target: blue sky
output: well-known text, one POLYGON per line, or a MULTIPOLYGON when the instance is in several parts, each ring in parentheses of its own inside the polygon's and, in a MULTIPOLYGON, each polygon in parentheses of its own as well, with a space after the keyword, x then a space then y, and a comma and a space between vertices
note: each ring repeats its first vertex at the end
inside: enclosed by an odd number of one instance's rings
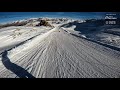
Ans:
POLYGON ((59 17, 68 18, 79 19, 94 18, 104 18, 106 12, 0 12, 0 23, 4 23, 18 20, 32 18, 42 17, 46 17, 61 18, 59 17))

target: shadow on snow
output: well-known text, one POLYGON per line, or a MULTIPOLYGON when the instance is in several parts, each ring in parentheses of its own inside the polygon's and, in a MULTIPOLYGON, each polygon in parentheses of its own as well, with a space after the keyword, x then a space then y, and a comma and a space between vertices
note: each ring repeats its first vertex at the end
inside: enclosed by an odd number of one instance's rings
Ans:
POLYGON ((4 51, 2 55, 2 62, 5 67, 9 70, 13 72, 15 74, 20 78, 36 78, 28 72, 23 68, 11 62, 7 55, 9 53, 6 51, 4 51))

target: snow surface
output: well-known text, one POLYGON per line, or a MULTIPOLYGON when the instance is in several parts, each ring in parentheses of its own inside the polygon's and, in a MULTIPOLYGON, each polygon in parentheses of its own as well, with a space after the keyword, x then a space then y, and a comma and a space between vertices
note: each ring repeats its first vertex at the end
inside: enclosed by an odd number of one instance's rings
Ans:
POLYGON ((96 42, 87 39, 86 35, 74 30, 76 26, 74 25, 70 28, 63 27, 62 24, 54 24, 55 28, 51 28, 42 26, 38 27, 17 26, 13 26, 0 29, 0 78, 120 78, 120 51, 115 50, 106 46, 100 44, 96 42))

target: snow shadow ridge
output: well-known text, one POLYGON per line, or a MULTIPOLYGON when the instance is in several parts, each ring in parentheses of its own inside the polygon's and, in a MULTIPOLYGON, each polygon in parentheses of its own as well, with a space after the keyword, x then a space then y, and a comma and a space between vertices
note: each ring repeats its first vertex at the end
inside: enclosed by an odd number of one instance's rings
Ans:
POLYGON ((2 55, 2 62, 5 67, 9 70, 13 72, 15 74, 20 78, 36 78, 28 72, 26 72, 28 71, 23 68, 11 62, 7 55, 9 53, 6 51, 4 51, 2 55))
POLYGON ((84 39, 98 44, 109 48, 113 49, 117 51, 120 51, 120 48, 106 44, 105 44, 101 42, 96 41, 91 39, 85 38, 74 34, 70 34, 76 37, 84 39))

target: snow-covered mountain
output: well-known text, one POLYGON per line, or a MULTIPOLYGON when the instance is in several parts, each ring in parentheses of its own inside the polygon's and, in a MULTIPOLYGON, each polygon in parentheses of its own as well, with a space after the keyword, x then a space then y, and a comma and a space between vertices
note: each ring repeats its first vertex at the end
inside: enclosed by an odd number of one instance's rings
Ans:
POLYGON ((86 20, 77 20, 65 18, 32 18, 25 20, 21 20, 9 23, 3 24, 5 25, 0 25, 0 60, 0 78, 107 78, 105 77, 114 78, 119 78, 120 76, 120 26, 118 25, 107 25, 105 24, 105 20, 98 20, 94 19, 86 20))

